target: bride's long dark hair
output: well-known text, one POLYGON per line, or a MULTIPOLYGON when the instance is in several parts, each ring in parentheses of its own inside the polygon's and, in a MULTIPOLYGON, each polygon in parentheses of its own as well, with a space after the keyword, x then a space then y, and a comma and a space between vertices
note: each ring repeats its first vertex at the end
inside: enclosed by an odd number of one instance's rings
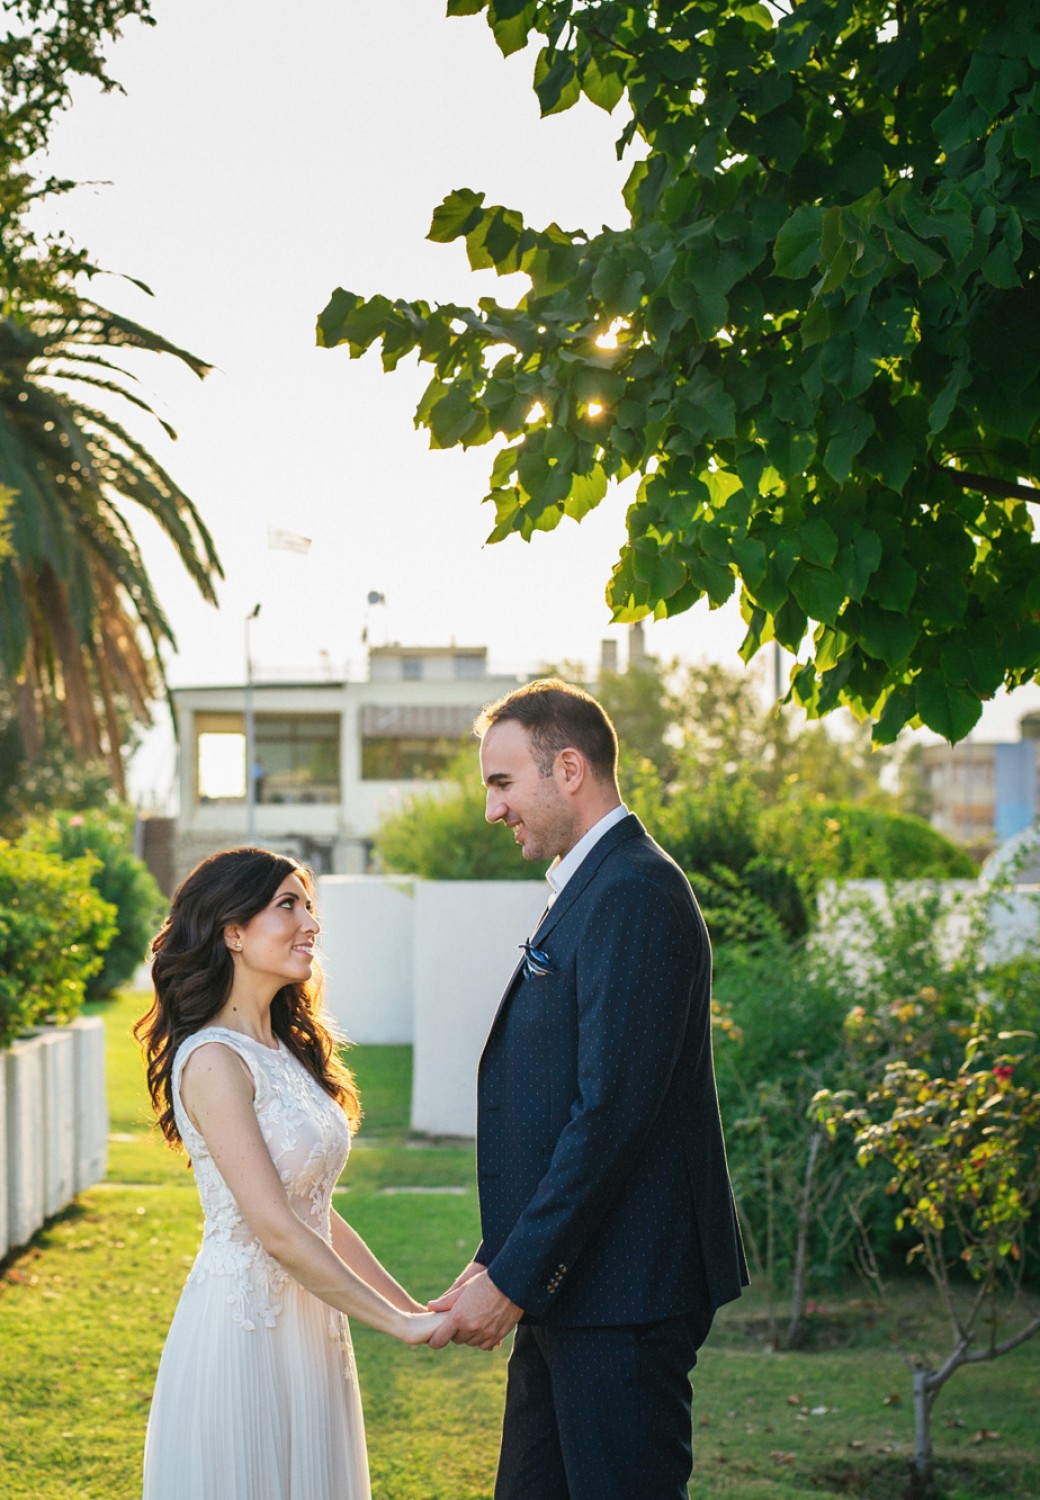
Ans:
MULTIPOLYGON (((132 1029, 146 1056, 148 1087, 162 1133, 175 1149, 182 1144, 173 1111, 172 1074, 174 1057, 181 1042, 204 1026, 224 1006, 231 989, 234 967, 223 933, 228 924, 245 925, 267 905, 284 879, 294 873, 311 894, 314 880, 310 872, 291 858, 260 849, 247 847, 216 853, 200 863, 176 890, 167 920, 152 943, 153 1005, 132 1029)), ((317 967, 306 982, 283 985, 271 1003, 272 1030, 343 1110, 353 1131, 362 1116, 354 1077, 338 1056, 336 1039, 321 1018, 323 978, 317 967)))

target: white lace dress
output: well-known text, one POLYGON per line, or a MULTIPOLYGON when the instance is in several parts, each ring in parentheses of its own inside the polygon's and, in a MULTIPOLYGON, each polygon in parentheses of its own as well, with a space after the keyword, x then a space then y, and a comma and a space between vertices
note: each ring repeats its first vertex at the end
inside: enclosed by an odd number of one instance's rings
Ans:
POLYGON ((199 1045, 220 1040, 244 1059, 254 1082, 256 1115, 273 1160, 297 1215, 328 1240, 331 1195, 350 1148, 345 1116, 283 1044, 275 1050, 235 1032, 211 1026, 183 1041, 176 1055, 172 1081, 176 1122, 192 1161, 205 1217, 203 1242, 180 1299, 160 1363, 146 1438, 143 1500, 370 1500, 364 1428, 347 1318, 306 1291, 267 1254, 247 1226, 179 1097, 184 1062, 199 1045))

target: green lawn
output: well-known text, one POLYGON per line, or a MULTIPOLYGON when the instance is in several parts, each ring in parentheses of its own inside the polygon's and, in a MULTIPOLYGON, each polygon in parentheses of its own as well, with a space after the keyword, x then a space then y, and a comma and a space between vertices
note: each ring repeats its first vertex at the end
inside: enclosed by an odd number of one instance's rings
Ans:
MULTIPOLYGON (((150 1132, 146 1095, 128 1025, 144 1006, 141 996, 127 996, 106 1007, 112 1134, 109 1178, 43 1231, 27 1250, 0 1266, 0 1495, 9 1500, 132 1500, 136 1496, 148 1402, 165 1331, 199 1239, 200 1217, 191 1174, 150 1132)), ((690 1495, 752 1500, 861 1496, 882 1500, 898 1498, 912 1431, 908 1371, 897 1338, 906 1327, 942 1348, 943 1326, 932 1322, 926 1293, 907 1284, 885 1314, 849 1299, 818 1316, 815 1352, 771 1355, 754 1338, 758 1309, 753 1296, 721 1315, 695 1374, 696 1469, 690 1495)), ((355 1329, 375 1500, 490 1500, 507 1352, 408 1350, 359 1326, 355 1329)), ((409 1140, 406 1129, 410 1076, 408 1048, 357 1048, 352 1055, 367 1113, 336 1204, 405 1283, 422 1297, 440 1291, 468 1258, 478 1236, 470 1150, 409 1140)), ((1026 1500, 1040 1493, 1036 1413, 1040 1408, 1040 1338, 995 1363, 958 1374, 940 1399, 935 1420, 942 1479, 950 1500, 1026 1500)))

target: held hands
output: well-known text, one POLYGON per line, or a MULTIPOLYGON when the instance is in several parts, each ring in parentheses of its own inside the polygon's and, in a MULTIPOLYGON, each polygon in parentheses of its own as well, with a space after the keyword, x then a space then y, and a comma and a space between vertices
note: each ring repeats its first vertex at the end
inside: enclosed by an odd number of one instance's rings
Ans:
POLYGON ((402 1314, 400 1330, 397 1335, 400 1341, 408 1345, 416 1346, 429 1343, 434 1335, 446 1321, 444 1313, 421 1310, 415 1313, 409 1312, 402 1314))
POLYGON ((439 1315, 443 1315, 440 1325, 429 1339, 430 1348, 442 1348, 449 1342, 465 1344, 490 1351, 498 1346, 523 1315, 523 1311, 493 1284, 484 1267, 474 1262, 463 1271, 445 1294, 430 1303, 430 1308, 439 1315))

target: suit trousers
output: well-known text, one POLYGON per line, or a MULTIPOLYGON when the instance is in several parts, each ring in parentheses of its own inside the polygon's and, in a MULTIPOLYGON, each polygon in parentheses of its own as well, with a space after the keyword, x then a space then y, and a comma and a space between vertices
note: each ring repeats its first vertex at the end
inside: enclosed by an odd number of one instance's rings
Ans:
POLYGON ((641 1325, 577 1327, 520 1323, 509 1362, 501 1454, 494 1493, 495 1500, 685 1500, 692 1466, 691 1370, 711 1324, 712 1314, 691 1313, 641 1325))

